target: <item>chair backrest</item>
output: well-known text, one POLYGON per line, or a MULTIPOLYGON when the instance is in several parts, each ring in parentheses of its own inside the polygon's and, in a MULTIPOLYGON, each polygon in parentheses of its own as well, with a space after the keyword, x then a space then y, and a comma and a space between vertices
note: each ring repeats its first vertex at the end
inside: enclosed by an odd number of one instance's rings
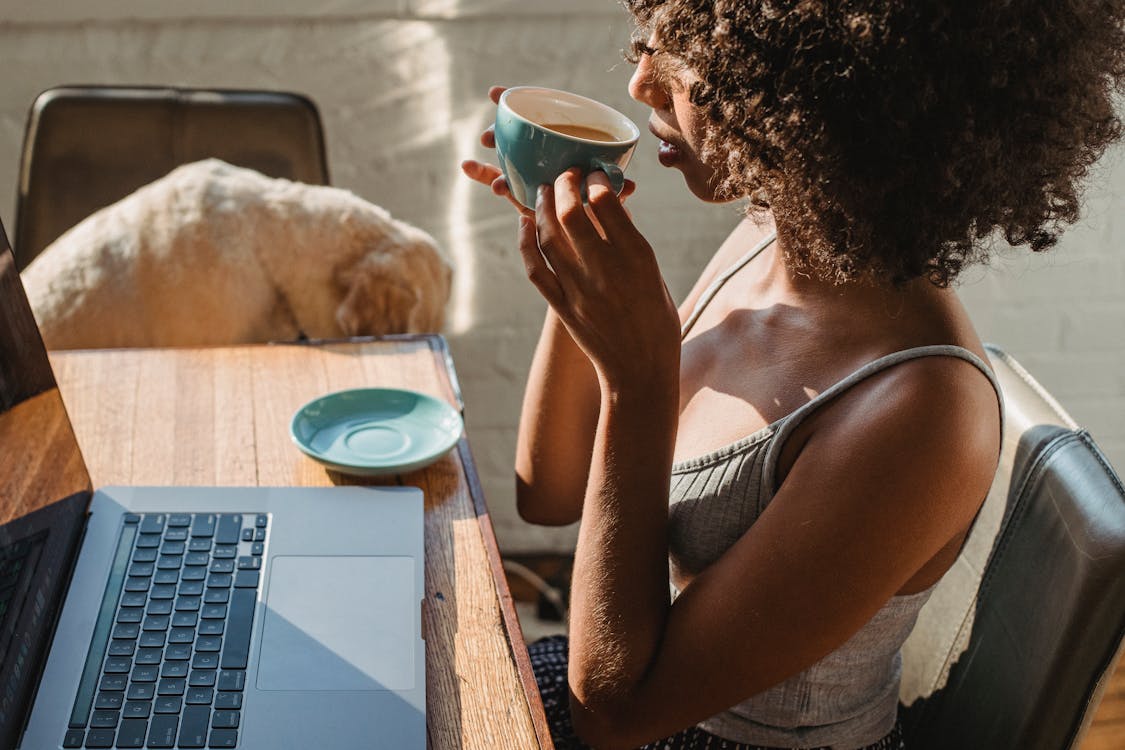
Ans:
POLYGON ((902 719, 908 747, 921 750, 959 748, 978 750, 1058 750, 1077 747, 1121 652, 1125 631, 1125 488, 1093 441, 1013 358, 993 346, 988 349, 1005 398, 1004 444, 999 472, 963 553, 932 595, 903 651, 902 719))
POLYGON ((329 184, 321 119, 314 103, 304 96, 287 92, 103 86, 66 86, 47 90, 38 96, 29 113, 20 168, 14 254, 21 271, 53 240, 95 211, 118 200, 185 163, 213 157, 275 177, 315 184, 329 184))

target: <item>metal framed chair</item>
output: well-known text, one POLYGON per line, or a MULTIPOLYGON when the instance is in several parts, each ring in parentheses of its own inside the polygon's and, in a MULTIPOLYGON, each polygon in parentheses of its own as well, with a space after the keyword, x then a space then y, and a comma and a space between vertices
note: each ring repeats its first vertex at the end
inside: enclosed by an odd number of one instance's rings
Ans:
POLYGON ((52 240, 95 211, 118 200, 185 163, 213 157, 275 177, 315 184, 330 184, 319 110, 309 98, 290 92, 117 86, 65 86, 47 90, 38 96, 29 112, 19 175, 14 253, 18 270, 24 269, 52 240))
POLYGON ((1125 488, 1093 440, 1011 356, 991 345, 988 350, 1001 384, 1005 407, 1004 444, 999 472, 964 551, 922 611, 916 627, 903 649, 902 719, 908 747, 921 750, 963 748, 978 750, 1059 750, 1078 747, 1125 645, 1125 488))

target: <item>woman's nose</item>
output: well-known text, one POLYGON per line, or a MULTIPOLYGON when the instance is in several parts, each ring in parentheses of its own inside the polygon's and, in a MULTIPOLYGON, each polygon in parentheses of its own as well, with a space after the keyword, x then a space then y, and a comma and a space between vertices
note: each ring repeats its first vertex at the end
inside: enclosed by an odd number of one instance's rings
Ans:
POLYGON ((628 88, 629 93, 632 98, 655 109, 662 109, 667 108, 669 101, 667 94, 663 87, 657 83, 655 67, 649 54, 642 55, 630 80, 628 88))

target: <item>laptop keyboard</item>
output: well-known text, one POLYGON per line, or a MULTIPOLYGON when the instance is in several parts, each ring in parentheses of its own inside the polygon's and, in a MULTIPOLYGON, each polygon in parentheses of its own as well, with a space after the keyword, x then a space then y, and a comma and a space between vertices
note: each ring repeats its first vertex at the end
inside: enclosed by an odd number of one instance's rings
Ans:
POLYGON ((69 748, 237 748, 250 640, 268 524, 267 514, 130 514, 126 517, 63 746, 69 748))

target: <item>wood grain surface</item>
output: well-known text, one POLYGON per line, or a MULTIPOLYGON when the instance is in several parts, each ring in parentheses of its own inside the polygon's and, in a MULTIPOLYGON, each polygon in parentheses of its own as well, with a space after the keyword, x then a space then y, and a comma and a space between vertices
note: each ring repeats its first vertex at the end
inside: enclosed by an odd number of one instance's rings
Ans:
MULTIPOLYGON (((317 486, 354 483, 358 480, 328 471, 298 451, 289 439, 289 419, 302 404, 327 392, 356 387, 404 387, 427 393, 460 408, 460 396, 444 340, 435 335, 345 342, 190 349, 146 349, 54 352, 51 357, 59 386, 95 487, 113 484, 259 486, 317 486)), ((423 626, 426 643, 428 737, 430 748, 522 749, 552 746, 511 599, 466 437, 457 448, 426 469, 373 482, 419 486, 425 494, 426 599, 423 626)))

